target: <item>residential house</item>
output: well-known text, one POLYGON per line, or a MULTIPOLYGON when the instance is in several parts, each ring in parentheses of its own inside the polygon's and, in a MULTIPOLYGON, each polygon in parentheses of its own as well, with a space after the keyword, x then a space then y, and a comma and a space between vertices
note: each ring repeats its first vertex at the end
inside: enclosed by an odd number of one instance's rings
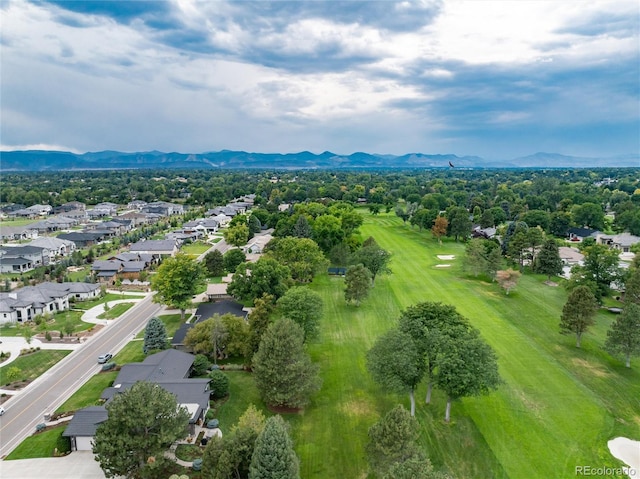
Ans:
POLYGON ((140 211, 144 213, 152 213, 161 215, 165 217, 182 214, 184 214, 184 207, 181 205, 171 203, 162 201, 156 201, 148 204, 142 207, 140 211))
POLYGON ((587 238, 591 237, 595 239, 600 232, 599 231, 587 228, 569 228, 567 232, 567 236, 569 241, 576 242, 580 242, 587 238))
POLYGON ((44 220, 33 223, 30 226, 36 229, 42 233, 46 233, 69 229, 70 228, 78 224, 78 220, 70 218, 63 216, 55 216, 44 220))
POLYGON ((577 248, 562 246, 558 248, 560 258, 563 264, 563 269, 562 276, 566 278, 570 278, 571 268, 575 265, 584 265, 584 256, 577 248))
POLYGON ((76 201, 71 201, 59 206, 53 208, 53 213, 55 214, 68 213, 74 211, 86 211, 86 206, 84 203, 76 201))
POLYGON ((74 282, 59 283, 46 282, 33 286, 27 286, 8 293, 0 293, 0 323, 18 323, 33 320, 35 316, 69 309, 69 303, 72 298, 79 301, 96 298, 100 293, 100 286, 97 284, 74 282))
MULTIPOLYGON (((50 260, 51 255, 50 251, 46 248, 35 246, 29 246, 27 245, 15 246, 4 245, 0 247, 0 262, 4 263, 7 259, 16 259, 20 258, 31 262, 33 268, 48 265, 50 260)), ((0 267, 3 271, 1 272, 16 272, 12 267, 10 271, 4 271, 5 267, 0 267)))
POLYGON ((97 260, 93 262, 91 270, 93 275, 99 283, 112 285, 116 282, 118 273, 122 271, 124 262, 115 260, 97 260))
POLYGON ((53 208, 49 205, 36 204, 26 208, 18 209, 8 212, 9 217, 15 217, 32 218, 49 215, 52 211, 53 208))
POLYGON ((483 228, 482 229, 480 225, 476 225, 472 230, 472 238, 478 238, 491 239, 495 237, 497 232, 496 228, 492 227, 487 228, 483 228))
POLYGON ((8 226, 2 225, 0 228, 0 241, 17 241, 33 239, 37 238, 39 233, 37 229, 33 228, 29 225, 25 226, 8 226))
MULTIPOLYGON (((169 349, 149 356, 141 363, 130 363, 123 365, 111 387, 105 389, 101 397, 108 404, 114 397, 126 391, 137 382, 144 381, 156 384, 175 396, 178 404, 188 410, 190 414, 189 425, 189 434, 195 434, 195 425, 204 421, 208 410, 210 397, 209 382, 208 378, 189 378, 195 357, 190 354, 173 349, 169 349)), ((108 419, 108 413, 105 406, 91 406, 77 412, 65 430, 62 435, 70 438, 72 451, 92 450, 92 442, 98 425, 108 419)))
POLYGON ((57 236, 57 238, 71 241, 76 244, 76 248, 84 248, 89 247, 98 243, 104 239, 104 235, 100 233, 96 232, 74 232, 70 233, 63 233, 57 236))
POLYGON ((58 257, 71 255, 76 249, 76 244, 72 241, 67 240, 54 237, 40 237, 34 240, 33 240, 26 245, 44 248, 49 251, 50 262, 52 262, 58 257))
POLYGON ((129 212, 117 216, 112 219, 112 221, 117 221, 121 222, 128 221, 130 222, 131 228, 135 228, 141 225, 145 225, 149 223, 149 220, 147 215, 135 212, 129 212))
POLYGON ((106 216, 113 216, 116 214, 118 205, 114 203, 108 202, 104 202, 96 205, 91 209, 87 211, 88 216, 92 219, 105 217, 106 216))
POLYGON ((266 245, 274 238, 271 234, 265 234, 263 235, 255 236, 244 248, 245 253, 250 254, 262 254, 266 245))
POLYGON ((127 204, 127 209, 130 210, 140 211, 147 205, 147 201, 137 200, 133 200, 127 204))
POLYGON ((636 244, 640 243, 640 237, 639 237, 626 232, 615 235, 598 234, 596 238, 596 243, 599 244, 608 246, 613 249, 619 250, 620 252, 627 253, 631 252, 631 247, 636 244))
POLYGON ((158 259, 169 256, 175 256, 179 249, 176 240, 144 240, 130 245, 129 251, 133 253, 146 254, 153 255, 154 259, 158 259))
POLYGON ((213 234, 217 232, 220 225, 215 219, 211 218, 200 218, 184 223, 182 226, 182 231, 186 233, 198 231, 205 235, 213 234))

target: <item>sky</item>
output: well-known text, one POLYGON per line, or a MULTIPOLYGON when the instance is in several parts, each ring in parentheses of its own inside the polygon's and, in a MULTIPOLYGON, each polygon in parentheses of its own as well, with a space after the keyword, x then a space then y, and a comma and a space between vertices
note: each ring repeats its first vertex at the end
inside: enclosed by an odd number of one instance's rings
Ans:
POLYGON ((109 150, 198 153, 228 149, 267 153, 312 152, 400 154, 410 153, 476 155, 489 159, 510 159, 542 151, 593 157, 640 153, 640 2, 634 0, 373 1, 123 1, 0 0, 0 150, 51 149, 78 152, 109 150))

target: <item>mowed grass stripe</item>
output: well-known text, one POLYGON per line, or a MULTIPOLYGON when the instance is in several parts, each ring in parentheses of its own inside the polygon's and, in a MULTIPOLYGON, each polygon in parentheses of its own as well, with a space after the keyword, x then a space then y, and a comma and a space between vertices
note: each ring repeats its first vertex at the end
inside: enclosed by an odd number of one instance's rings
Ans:
MULTIPOLYGON (((427 234, 412 230, 397 220, 395 235, 388 217, 379 228, 378 219, 369 217, 363 229, 364 236, 373 235, 379 243, 394 253, 392 289, 405 307, 419 301, 432 300, 453 304, 480 329, 484 337, 495 349, 500 359, 500 366, 506 385, 489 397, 463 400, 464 406, 511 477, 567 477, 574 474, 574 465, 599 464, 608 457, 602 452, 601 439, 610 433, 612 419, 603 406, 600 398, 552 354, 567 340, 557 333, 558 312, 566 297, 565 292, 535 285, 530 278, 524 278, 517 292, 506 298, 494 285, 484 285, 457 277, 463 249, 461 245, 446 243, 441 246, 428 238, 427 234), (456 266, 435 270, 436 254, 456 254, 456 266), (545 334, 531 335, 531 327, 545 334)), ((454 405, 454 418, 461 406, 454 405)))

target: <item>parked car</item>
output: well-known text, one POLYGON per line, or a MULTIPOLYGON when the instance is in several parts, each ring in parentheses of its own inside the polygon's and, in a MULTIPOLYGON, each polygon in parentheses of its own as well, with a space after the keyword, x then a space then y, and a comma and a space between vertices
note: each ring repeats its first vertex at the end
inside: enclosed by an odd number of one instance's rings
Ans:
POLYGON ((107 363, 113 356, 111 353, 107 353, 100 355, 98 358, 98 363, 101 364, 107 363))

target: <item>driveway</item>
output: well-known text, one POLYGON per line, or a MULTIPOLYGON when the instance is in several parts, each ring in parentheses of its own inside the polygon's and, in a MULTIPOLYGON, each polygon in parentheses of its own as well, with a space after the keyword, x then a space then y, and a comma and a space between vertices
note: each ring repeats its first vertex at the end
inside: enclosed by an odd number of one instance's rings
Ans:
POLYGON ((99 466, 98 462, 94 460, 93 453, 88 451, 78 451, 63 457, 55 458, 44 458, 6 461, 0 461, 0 478, 5 479, 105 479, 105 475, 99 466))

